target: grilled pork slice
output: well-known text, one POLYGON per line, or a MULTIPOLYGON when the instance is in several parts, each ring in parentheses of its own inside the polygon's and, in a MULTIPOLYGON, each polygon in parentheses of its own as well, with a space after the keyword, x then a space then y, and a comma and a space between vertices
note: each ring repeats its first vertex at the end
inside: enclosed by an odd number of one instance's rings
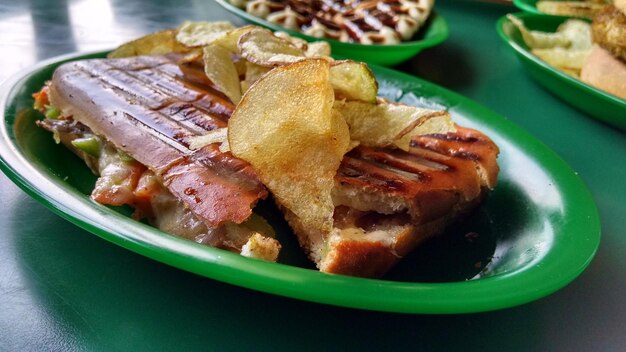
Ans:
POLYGON ((334 214, 334 229, 327 235, 303 227, 296 216, 283 208, 287 220, 298 236, 299 242, 321 271, 356 276, 379 277, 423 241, 442 232, 446 226, 478 205, 489 190, 495 186, 499 169, 496 160, 498 148, 487 136, 475 130, 458 126, 456 132, 415 137, 409 151, 357 147, 345 156, 335 180, 333 199, 336 206, 334 214))
POLYGON ((141 215, 152 217, 160 228, 181 236, 248 255, 275 260, 280 246, 276 240, 262 236, 251 231, 243 231, 237 226, 251 217, 254 204, 267 196, 267 191, 247 163, 219 150, 218 145, 212 144, 197 150, 189 150, 187 141, 190 137, 204 134, 213 129, 227 126, 227 121, 234 107, 231 102, 211 86, 201 67, 190 65, 178 65, 173 57, 157 56, 110 60, 88 60, 64 64, 56 70, 50 83, 48 93, 51 105, 60 111, 61 119, 41 121, 40 126, 54 132, 57 137, 84 159, 95 173, 100 176, 91 197, 100 203, 116 205, 129 204, 135 207, 141 215), (89 154, 75 148, 72 140, 96 137, 101 142, 97 152, 89 154))

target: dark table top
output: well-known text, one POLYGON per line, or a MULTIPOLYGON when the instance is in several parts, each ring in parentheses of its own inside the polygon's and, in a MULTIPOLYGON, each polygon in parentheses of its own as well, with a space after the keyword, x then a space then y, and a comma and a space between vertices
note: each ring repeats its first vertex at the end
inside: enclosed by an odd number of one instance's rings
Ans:
MULTIPOLYGON (((560 101, 535 83, 496 34, 495 21, 515 8, 480 1, 438 1, 437 11, 446 18, 452 33, 445 43, 396 68, 427 79, 462 94, 486 106, 529 131, 567 161, 588 186, 598 206, 602 223, 602 240, 598 253, 588 269, 567 287, 547 297, 525 305, 487 313, 443 316, 396 314, 347 309, 284 298, 240 288, 187 273, 133 253, 96 237, 51 213, 0 174, 0 203, 5 211, 0 217, 0 350, 184 350, 195 349, 230 350, 306 350, 399 349, 507 351, 626 351, 626 137, 623 132, 598 122, 560 101)), ((142 0, 20 1, 0 0, 0 80, 43 59, 70 52, 109 48, 147 32, 174 26, 187 19, 242 22, 209 0, 142 0)))

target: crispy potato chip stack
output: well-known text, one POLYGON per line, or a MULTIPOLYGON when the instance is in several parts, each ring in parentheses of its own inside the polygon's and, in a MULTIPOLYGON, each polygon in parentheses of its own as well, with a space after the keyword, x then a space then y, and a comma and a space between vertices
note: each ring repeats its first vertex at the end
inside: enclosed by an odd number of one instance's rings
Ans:
POLYGON ((248 89, 229 121, 228 132, 229 145, 234 155, 249 162, 280 205, 295 214, 305 227, 327 233, 332 230, 334 208, 331 195, 335 176, 345 153, 351 148, 361 143, 369 146, 386 147, 400 147, 408 151, 411 134, 443 133, 453 131, 454 127, 447 112, 423 109, 401 104, 393 104, 376 97, 377 83, 372 73, 364 64, 348 61, 338 63, 323 59, 312 59, 308 58, 272 69, 248 89))
POLYGON ((297 216, 304 226, 328 234, 333 228, 334 206, 331 195, 335 176, 345 153, 359 144, 375 147, 408 149, 412 135, 450 132, 456 130, 447 112, 393 103, 377 97, 378 84, 374 75, 366 64, 348 60, 336 61, 330 57, 330 47, 325 42, 309 43, 282 33, 275 34, 267 30, 253 26, 234 28, 228 23, 185 22, 178 30, 152 34, 121 46, 109 55, 114 57, 168 52, 185 54, 182 62, 202 59, 206 75, 215 86, 237 105, 226 129, 215 130, 189 141, 192 150, 217 142, 223 152, 230 150, 234 155, 250 163, 279 204, 297 216), (157 44, 157 37, 165 38, 164 45, 157 44))
POLYGON ((329 63, 321 59, 311 59, 275 69, 255 83, 248 91, 229 120, 229 144, 233 154, 251 163, 262 181, 271 191, 278 203, 294 212, 308 227, 331 230, 334 207, 331 197, 335 174, 349 145, 350 137, 346 122, 333 112, 334 93, 329 79, 329 63))

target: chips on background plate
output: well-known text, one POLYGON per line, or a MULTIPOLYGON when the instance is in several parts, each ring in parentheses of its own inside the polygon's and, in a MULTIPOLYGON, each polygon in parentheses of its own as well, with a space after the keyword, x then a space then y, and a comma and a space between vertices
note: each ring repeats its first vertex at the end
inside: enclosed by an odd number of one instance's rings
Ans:
POLYGON ((581 70, 586 59, 590 53, 592 46, 591 25, 585 21, 574 19, 570 19, 561 24, 554 33, 528 30, 522 21, 513 15, 507 15, 507 17, 519 30, 525 43, 530 48, 532 53, 547 63, 572 76, 579 78, 581 70))

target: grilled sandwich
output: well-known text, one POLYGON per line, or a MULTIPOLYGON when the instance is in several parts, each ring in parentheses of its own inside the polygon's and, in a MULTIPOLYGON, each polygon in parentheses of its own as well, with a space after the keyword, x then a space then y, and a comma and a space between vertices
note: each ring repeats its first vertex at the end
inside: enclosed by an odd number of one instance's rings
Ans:
POLYGON ((84 159, 99 177, 91 197, 101 204, 118 205, 127 204, 136 208, 136 217, 148 217, 162 230, 187 238, 254 257, 276 261, 280 245, 275 239, 240 225, 252 217, 252 209, 259 199, 267 198, 268 192, 247 163, 219 150, 214 144, 195 150, 188 149, 188 138, 226 125, 234 106, 224 95, 212 88, 201 67, 190 65, 178 66, 174 57, 158 56, 143 56, 126 59, 77 61, 63 65, 56 70, 50 83, 36 98, 45 101, 57 111, 53 117, 39 122, 40 126, 53 132, 57 138, 84 159))
MULTIPOLYGON (((189 138, 226 126, 235 106, 205 77, 201 64, 192 62, 179 63, 177 55, 79 61, 66 64, 57 69, 49 85, 40 94, 49 95, 50 105, 57 109, 61 118, 49 118, 38 123, 84 159, 99 178, 91 198, 103 204, 129 204, 135 207, 137 217, 148 217, 162 230, 194 240, 255 257, 276 260, 280 244, 272 238, 254 231, 242 231, 257 201, 269 194, 249 164, 218 148, 218 144, 208 144, 197 150, 189 149, 189 138), (79 146, 93 137, 100 143, 95 154, 79 146)), ((304 227, 298 218, 286 208, 280 207, 304 250, 321 271, 356 276, 379 277, 422 241, 442 232, 447 225, 479 204, 489 190, 495 186, 498 170, 496 159, 499 150, 488 137, 478 131, 458 126, 455 132, 414 137, 409 150, 358 146, 345 155, 336 176, 332 197, 335 205, 333 230, 326 233, 304 227)))

